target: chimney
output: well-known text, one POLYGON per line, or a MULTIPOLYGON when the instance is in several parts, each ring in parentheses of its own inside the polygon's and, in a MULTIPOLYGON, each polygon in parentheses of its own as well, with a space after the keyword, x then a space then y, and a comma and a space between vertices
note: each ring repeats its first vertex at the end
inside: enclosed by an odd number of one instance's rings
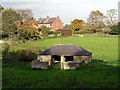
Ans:
POLYGON ((46 16, 47 20, 49 17, 50 16, 46 16))
POLYGON ((56 17, 59 18, 59 16, 56 17))

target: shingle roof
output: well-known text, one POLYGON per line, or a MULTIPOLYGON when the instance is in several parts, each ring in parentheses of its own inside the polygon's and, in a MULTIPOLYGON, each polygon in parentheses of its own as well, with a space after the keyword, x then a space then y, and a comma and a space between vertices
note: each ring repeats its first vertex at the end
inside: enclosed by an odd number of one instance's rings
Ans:
POLYGON ((45 22, 48 24, 53 22, 56 18, 50 18, 45 22))
POLYGON ((58 17, 53 17, 49 18, 41 18, 38 22, 41 24, 48 24, 53 23, 53 21, 58 17))
POLYGON ((37 22, 43 24, 44 24, 44 23, 46 20, 46 18, 42 18, 37 22))
POLYGON ((74 45, 56 45, 52 47, 47 49, 40 54, 41 55, 55 55, 62 56, 60 55, 69 56, 88 56, 92 54, 92 53, 78 46, 74 45))

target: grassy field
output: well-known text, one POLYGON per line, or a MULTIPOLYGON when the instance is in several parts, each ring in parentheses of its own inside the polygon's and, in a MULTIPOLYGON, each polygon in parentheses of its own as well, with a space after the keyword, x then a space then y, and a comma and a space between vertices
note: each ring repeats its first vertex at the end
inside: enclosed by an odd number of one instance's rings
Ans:
POLYGON ((93 57, 92 62, 86 65, 82 65, 80 70, 58 70, 54 69, 46 70, 31 70, 30 66, 30 62, 19 62, 8 64, 3 64, 3 88, 67 88, 113 88, 118 87, 118 38, 116 37, 60 37, 62 38, 44 39, 43 39, 35 41, 30 41, 26 43, 17 45, 10 48, 12 50, 24 49, 28 48, 32 48, 36 49, 43 50, 55 44, 74 44, 84 48, 92 52, 93 53, 93 57))

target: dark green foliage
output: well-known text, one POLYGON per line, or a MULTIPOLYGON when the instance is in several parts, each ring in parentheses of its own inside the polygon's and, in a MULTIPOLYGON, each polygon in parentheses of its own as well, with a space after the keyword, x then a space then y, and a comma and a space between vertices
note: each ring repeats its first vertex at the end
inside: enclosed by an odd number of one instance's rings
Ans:
POLYGON ((3 8, 0 4, 0 13, 3 9, 4 11, 4 6, 3 8))
POLYGON ((34 40, 38 40, 42 38, 39 36, 33 36, 32 39, 34 40))
POLYGON ((90 34, 95 33, 93 31, 85 30, 81 30, 79 31, 74 31, 74 34, 90 34))
POLYGON ((118 24, 118 32, 120 35, 120 21, 118 24))
POLYGON ((51 28, 48 28, 44 25, 42 25, 39 29, 40 32, 42 32, 42 37, 47 37, 49 34, 50 32, 51 34, 50 29, 51 28))
POLYGON ((21 60, 26 61, 31 61, 37 59, 37 54, 33 51, 35 50, 29 49, 25 49, 27 50, 22 50, 21 56, 21 60))
POLYGON ((57 64, 53 64, 50 68, 51 69, 57 70, 61 70, 61 68, 60 63, 55 63, 57 64))
POLYGON ((4 47, 4 49, 2 51, 2 61, 6 63, 6 62, 10 62, 21 61, 31 61, 37 59, 37 52, 36 51, 32 49, 21 50, 13 51, 15 50, 10 51, 9 49, 9 45, 7 43, 4 47))
POLYGON ((9 57, 8 59, 9 47, 9 45, 7 44, 4 45, 4 50, 2 50, 2 58, 4 61, 8 61, 9 57))
POLYGON ((54 34, 54 32, 50 30, 48 32, 49 36, 50 35, 54 34))
POLYGON ((53 32, 53 35, 58 36, 60 34, 62 34, 62 32, 53 32))
MULTIPOLYGON (((48 35, 54 35, 54 36, 57 36, 62 33, 61 32, 58 32, 56 31, 55 33, 54 31, 50 30, 49 28, 47 28, 48 30, 46 32, 48 35)), ((45 32, 45 31, 44 32, 45 32)))
POLYGON ((34 37, 37 37, 35 36, 40 37, 36 31, 38 31, 33 27, 32 23, 36 22, 35 21, 34 19, 33 21, 31 20, 35 18, 29 19, 32 17, 32 13, 31 10, 22 10, 18 9, 20 10, 9 9, 5 9, 4 11, 3 9, 2 16, 2 34, 3 38, 7 36, 7 37, 11 38, 15 37, 13 38, 16 38, 16 41, 18 38, 18 42, 20 40, 24 42, 26 41, 24 40, 29 40, 34 38, 35 39, 39 39, 34 37))
POLYGON ((3 34, 9 36, 9 37, 13 37, 14 36, 17 29, 15 23, 17 21, 21 19, 21 17, 18 13, 17 14, 15 10, 11 9, 7 9, 3 11, 2 14, 2 28, 3 34))
POLYGON ((9 50, 9 47, 6 47, 2 52, 2 62, 5 63, 12 63, 18 61, 22 58, 21 55, 22 50, 21 52, 21 50, 15 51, 14 50, 12 51, 9 50))
POLYGON ((114 35, 118 35, 120 32, 120 22, 118 25, 114 25, 111 27, 111 31, 108 33, 114 35))
POLYGON ((16 38, 19 40, 29 40, 29 39, 26 32, 22 30, 16 30, 16 36, 17 34, 16 38))

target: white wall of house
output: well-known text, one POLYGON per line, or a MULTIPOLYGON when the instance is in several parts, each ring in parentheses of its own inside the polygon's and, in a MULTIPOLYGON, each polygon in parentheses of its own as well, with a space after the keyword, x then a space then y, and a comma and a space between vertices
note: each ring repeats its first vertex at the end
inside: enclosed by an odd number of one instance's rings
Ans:
POLYGON ((48 24, 40 24, 40 26, 45 25, 46 27, 50 27, 51 29, 52 25, 48 24))
POLYGON ((52 27, 52 25, 48 24, 46 24, 46 27, 52 27))

